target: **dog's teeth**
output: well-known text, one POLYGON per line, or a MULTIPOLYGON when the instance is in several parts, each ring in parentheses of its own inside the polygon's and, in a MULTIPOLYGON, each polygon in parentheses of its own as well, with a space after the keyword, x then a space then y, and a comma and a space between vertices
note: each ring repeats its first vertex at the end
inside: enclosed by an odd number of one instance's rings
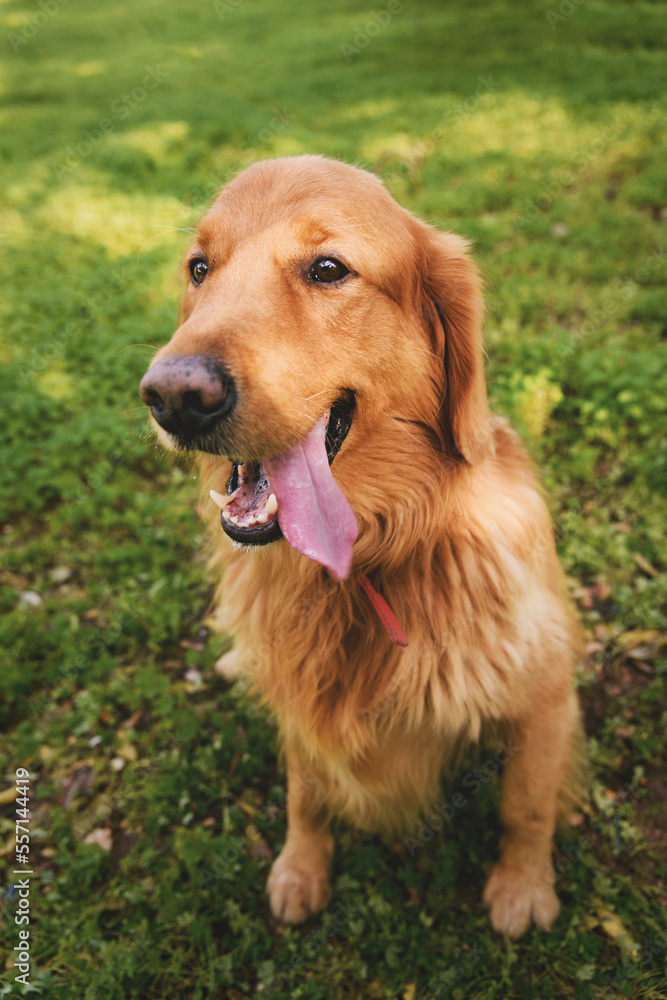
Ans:
POLYGON ((210 496, 214 503, 222 510, 233 500, 233 496, 226 496, 214 490, 210 490, 210 496))
POLYGON ((253 525, 257 523, 257 519, 256 517, 251 515, 246 521, 244 525, 244 527, 252 526, 253 525))
POLYGON ((261 524, 265 524, 268 520, 268 512, 264 511, 257 515, 256 519, 257 523, 261 524))
POLYGON ((265 509, 267 514, 271 515, 276 513, 278 509, 278 502, 276 496, 272 493, 269 497, 265 504, 265 509))
POLYGON ((239 463, 237 467, 237 471, 239 480, 242 480, 245 475, 246 467, 246 463, 239 463))
POLYGON ((232 515, 228 517, 232 524, 238 525, 239 523, 239 516, 235 515, 232 515))

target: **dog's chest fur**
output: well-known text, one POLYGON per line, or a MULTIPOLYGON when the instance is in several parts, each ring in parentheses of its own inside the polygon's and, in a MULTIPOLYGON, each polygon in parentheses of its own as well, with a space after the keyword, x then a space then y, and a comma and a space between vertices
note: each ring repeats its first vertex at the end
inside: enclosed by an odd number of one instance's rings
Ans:
POLYGON ((486 723, 496 724, 519 715, 540 685, 547 697, 550 680, 540 665, 561 654, 569 657, 573 639, 572 619, 562 598, 558 568, 548 518, 535 489, 514 496, 480 490, 481 506, 494 501, 502 529, 485 538, 476 525, 488 523, 488 510, 470 511, 455 531, 429 545, 427 561, 418 569, 413 563, 382 577, 382 591, 399 618, 410 642, 406 649, 394 647, 354 577, 344 585, 333 584, 325 572, 283 544, 266 553, 236 553, 227 569, 220 611, 221 624, 235 635, 244 662, 265 702, 275 714, 284 746, 301 757, 329 807, 366 829, 394 832, 410 827, 419 811, 437 792, 439 775, 457 743, 477 740, 486 723), (534 509, 525 517, 528 502, 534 509))

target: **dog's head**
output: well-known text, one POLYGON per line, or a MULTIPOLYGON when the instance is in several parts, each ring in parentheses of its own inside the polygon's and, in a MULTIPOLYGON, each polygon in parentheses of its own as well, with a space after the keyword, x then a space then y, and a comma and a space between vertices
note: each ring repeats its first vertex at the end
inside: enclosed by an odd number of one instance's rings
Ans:
MULTIPOLYGON (((259 162, 242 173, 224 189, 202 222, 184 265, 187 279, 181 324, 170 341, 156 356, 140 387, 160 438, 170 448, 200 451, 229 458, 233 464, 223 511, 223 527, 235 540, 257 544, 280 536, 273 483, 296 478, 326 454, 329 465, 341 449, 350 470, 366 461, 365 449, 378 445, 387 420, 400 421, 429 441, 435 457, 475 464, 488 452, 490 433, 482 363, 480 328, 483 308, 478 277, 460 237, 435 231, 401 208, 373 175, 345 164, 312 155, 259 162)), ((320 505, 336 504, 334 497, 321 495, 320 505)))

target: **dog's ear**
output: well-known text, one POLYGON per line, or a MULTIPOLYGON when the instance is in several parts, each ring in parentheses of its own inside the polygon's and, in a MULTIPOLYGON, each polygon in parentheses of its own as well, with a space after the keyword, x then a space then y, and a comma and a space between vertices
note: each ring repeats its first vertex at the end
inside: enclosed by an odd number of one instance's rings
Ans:
POLYGON ((480 277, 467 252, 468 246, 465 240, 453 234, 440 233, 423 224, 420 235, 421 263, 421 307, 431 332, 434 353, 444 367, 443 396, 438 417, 439 429, 445 450, 454 458, 473 464, 488 454, 492 446, 492 432, 484 377, 481 330, 484 308, 480 277))

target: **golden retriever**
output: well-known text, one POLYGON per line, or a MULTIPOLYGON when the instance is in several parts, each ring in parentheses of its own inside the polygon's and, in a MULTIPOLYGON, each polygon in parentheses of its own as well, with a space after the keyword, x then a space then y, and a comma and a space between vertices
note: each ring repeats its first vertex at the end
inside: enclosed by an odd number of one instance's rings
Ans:
POLYGON ((218 506, 214 561, 219 577, 217 618, 237 643, 220 668, 250 670, 256 688, 276 716, 288 771, 288 834, 266 884, 272 911, 283 922, 298 922, 325 907, 330 897, 331 817, 338 814, 366 831, 413 834, 438 796, 441 774, 457 748, 492 733, 512 742, 502 779, 500 858, 483 892, 494 928, 510 937, 520 936, 532 922, 549 929, 558 912, 551 859, 553 830, 576 790, 580 724, 572 677, 580 638, 555 551, 551 523, 529 460, 513 430, 488 410, 482 355, 483 300, 479 278, 463 239, 424 224, 396 203, 375 176, 357 168, 316 155, 257 162, 225 187, 202 222, 184 265, 187 283, 180 326, 145 374, 141 389, 160 439, 170 448, 203 453, 203 476, 218 506))

